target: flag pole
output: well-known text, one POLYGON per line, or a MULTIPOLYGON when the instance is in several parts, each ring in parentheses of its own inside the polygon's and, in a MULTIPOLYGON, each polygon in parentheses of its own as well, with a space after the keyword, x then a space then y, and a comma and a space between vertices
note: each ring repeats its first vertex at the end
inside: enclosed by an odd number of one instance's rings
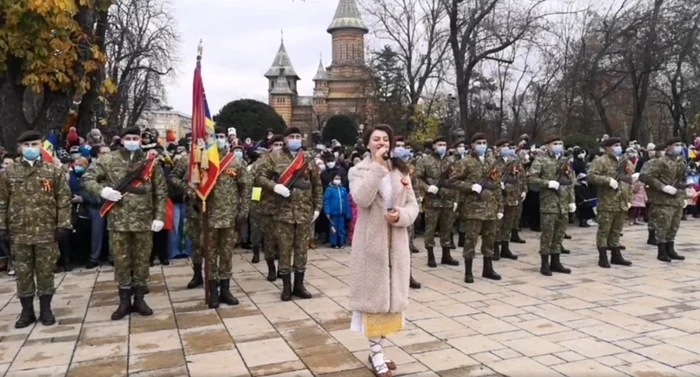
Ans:
MULTIPOLYGON (((202 204, 201 202, 202 240, 202 254, 204 261, 204 277, 205 299, 205 304, 209 305, 211 299, 210 295, 209 284, 210 271, 209 268, 210 264, 209 262, 211 257, 210 253, 209 236, 209 222, 206 202, 206 198, 201 198, 202 204)), ((203 51, 203 42, 201 38, 197 50, 197 64, 201 62, 203 51)), ((203 150, 197 151, 200 153, 205 153, 206 149, 206 144, 203 150)), ((197 135, 201 138, 204 139, 204 135, 197 135)))

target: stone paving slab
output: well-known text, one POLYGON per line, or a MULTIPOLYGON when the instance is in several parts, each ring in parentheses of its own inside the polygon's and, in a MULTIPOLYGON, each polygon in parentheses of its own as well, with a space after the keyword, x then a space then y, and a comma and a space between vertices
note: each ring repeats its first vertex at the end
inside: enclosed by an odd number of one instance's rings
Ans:
MULTIPOLYGON (((656 249, 645 244, 647 230, 642 226, 628 227, 621 241, 628 247, 625 256, 633 261, 633 267, 597 268, 594 229, 570 228, 573 239, 564 243, 573 253, 562 258, 574 273, 546 278, 538 274, 537 233, 523 232, 527 245, 511 244, 520 260, 495 262, 495 268, 505 278, 497 282, 480 279, 481 260, 474 261, 476 284, 464 285, 462 267, 428 268, 425 251, 413 256, 413 275, 424 287, 412 292, 405 330, 388 339, 385 353, 400 366, 395 376, 426 377, 505 376, 515 377, 556 376, 581 377, 680 377, 700 375, 700 221, 684 221, 676 246, 687 261, 667 264, 655 261, 656 249)), ((249 252, 234 254, 232 291, 241 305, 213 310, 203 305, 204 290, 186 290, 192 272, 188 261, 176 260, 172 266, 151 268, 150 294, 146 298, 155 311, 151 318, 135 315, 117 322, 109 319, 118 301, 111 267, 57 275, 58 290, 53 301, 58 324, 47 328, 39 324, 23 329, 13 329, 21 305, 14 293, 14 280, 5 275, 0 278, 0 376, 27 376, 114 377, 120 376, 167 377, 184 376, 369 377, 366 338, 349 331, 350 315, 348 308, 349 250, 322 249, 310 252, 307 282, 314 299, 279 302, 281 282, 267 283, 265 263, 251 264, 249 252)))

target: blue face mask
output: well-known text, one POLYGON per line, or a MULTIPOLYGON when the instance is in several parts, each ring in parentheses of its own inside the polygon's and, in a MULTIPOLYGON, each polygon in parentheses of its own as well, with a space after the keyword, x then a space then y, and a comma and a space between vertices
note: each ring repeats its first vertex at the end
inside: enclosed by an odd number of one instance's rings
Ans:
POLYGON ((84 173, 86 169, 82 166, 78 166, 74 167, 74 172, 78 175, 80 175, 84 173))
POLYGON ((40 154, 40 150, 39 148, 31 147, 26 147, 22 149, 22 154, 24 158, 30 161, 33 161, 39 158, 40 154))
POLYGON ((300 149, 302 144, 301 140, 293 139, 287 141, 287 144, 290 150, 295 151, 299 150, 300 149))
POLYGON ((438 146, 440 147, 436 147, 436 153, 440 155, 440 156, 444 156, 446 152, 446 147, 444 146, 438 146))
POLYGON ((482 156, 484 155, 487 149, 487 146, 482 144, 483 145, 477 145, 475 148, 475 152, 476 150, 477 155, 482 156))
POLYGON ((501 156, 504 157, 512 157, 515 155, 515 151, 511 149, 507 148, 508 149, 501 149, 500 152, 501 156))
POLYGON ((682 147, 680 146, 674 146, 673 153, 674 156, 678 156, 682 154, 682 147))
POLYGON ((219 149, 226 149, 226 147, 227 141, 224 139, 217 139, 217 144, 219 149))
POLYGON ((563 145, 554 145, 552 151, 555 154, 559 155, 563 153, 563 145))
POLYGON ((123 142, 124 148, 129 151, 132 152, 138 151, 140 149, 141 145, 140 146, 140 141, 128 140, 123 142))
POLYGON ((243 157, 243 152, 239 150, 238 150, 234 152, 235 157, 239 159, 242 159, 243 157))
POLYGON ((613 148, 613 152, 615 156, 621 156, 622 154, 622 147, 620 146, 614 146, 613 148))
POLYGON ((394 150, 394 156, 400 159, 403 159, 409 156, 409 151, 403 147, 396 147, 394 150))

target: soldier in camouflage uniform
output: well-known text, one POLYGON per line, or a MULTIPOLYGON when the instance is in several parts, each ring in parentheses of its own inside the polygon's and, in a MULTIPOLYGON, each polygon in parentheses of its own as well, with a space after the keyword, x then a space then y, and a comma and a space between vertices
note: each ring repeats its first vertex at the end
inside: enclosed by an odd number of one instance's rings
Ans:
POLYGON ((481 251, 484 259, 482 277, 494 280, 500 280, 501 276, 494 271, 492 262, 493 248, 498 231, 499 220, 503 218, 502 187, 499 171, 493 158, 486 157, 487 141, 486 135, 482 133, 475 133, 472 138, 472 152, 470 156, 460 160, 456 164, 450 175, 450 180, 454 186, 465 198, 460 214, 465 220, 466 239, 463 254, 465 261, 465 283, 474 283, 472 268, 478 237, 481 233, 482 239, 481 251))
POLYGON ((283 281, 282 301, 289 301, 293 295, 303 299, 309 299, 313 296, 307 291, 304 285, 304 278, 307 261, 310 227, 320 213, 322 205, 323 191, 321 184, 319 170, 313 162, 314 157, 301 149, 302 139, 301 131, 296 127, 290 127, 285 132, 285 140, 286 146, 280 150, 273 152, 261 163, 256 172, 255 181, 263 190, 275 194, 271 198, 275 211, 274 222, 275 235, 280 249, 279 274, 283 281), (294 160, 298 153, 304 153, 304 165, 292 187, 287 187, 276 182, 294 160), (294 272, 294 288, 292 289, 290 272, 294 272))
POLYGON ((99 195, 106 200, 116 203, 108 214, 109 247, 114 259, 115 268, 114 275, 119 289, 120 305, 112 315, 112 320, 118 320, 130 314, 133 310, 144 316, 152 316, 153 312, 144 300, 149 276, 149 261, 153 244, 152 233, 163 230, 167 196, 166 182, 157 160, 150 174, 145 172, 128 183, 123 193, 117 190, 124 178, 139 166, 147 163, 147 155, 141 149, 141 134, 138 127, 126 129, 122 134, 122 148, 100 158, 97 162, 91 165, 81 179, 81 183, 86 190, 94 195, 99 195), (139 187, 134 186, 137 181, 142 182, 139 187), (133 306, 131 302, 132 291, 134 295, 133 306))
MULTIPOLYGON (((202 266, 203 260, 201 252, 201 206, 195 194, 193 197, 186 194, 189 191, 181 189, 187 203, 186 217, 184 229, 185 233, 189 238, 191 242, 191 258, 193 265, 193 277, 187 285, 187 289, 192 289, 201 286, 203 283, 202 266)), ((180 158, 168 176, 168 184, 177 188, 181 188, 188 183, 188 172, 189 158, 180 158)))
POLYGON ((432 141, 433 153, 425 156, 417 162, 415 174, 418 191, 426 193, 424 201, 426 223, 424 240, 426 249, 428 253, 428 267, 437 267, 433 250, 435 245, 434 236, 435 230, 439 229, 440 240, 442 248, 441 264, 458 266, 459 262, 453 259, 451 255, 452 242, 451 237, 457 198, 456 192, 452 187, 449 177, 453 167, 452 162, 447 156, 446 138, 439 136, 432 141))
MULTIPOLYGON (((275 213, 274 202, 275 193, 271 191, 267 191, 261 188, 261 192, 260 199, 258 203, 258 213, 260 217, 260 223, 263 239, 263 252, 268 268, 267 280, 273 282, 277 279, 277 272, 274 260, 279 258, 277 240, 275 236, 274 217, 275 213)), ((271 153, 282 149, 284 145, 284 138, 280 135, 275 135, 268 143, 271 153)), ((258 159, 253 165, 251 173, 255 178, 258 170, 266 158, 270 158, 268 153, 258 159)))
MULTIPOLYGON (((394 157, 401 159, 405 162, 409 169, 409 174, 411 177, 413 187, 415 187, 415 169, 410 159, 410 152, 406 149, 406 145, 404 139, 400 136, 396 136, 395 139, 393 154, 394 157)), ((409 245, 411 248, 412 255, 414 248, 413 241, 415 236, 414 229, 414 225, 411 225, 408 230, 409 234, 409 245)), ((409 287, 413 289, 421 289, 421 284, 414 279, 411 272, 409 282, 409 287)), ((412 259, 411 262, 412 265, 412 259)))
MULTIPOLYGON (((465 228, 464 219, 458 215, 461 211, 461 209, 464 205, 465 196, 457 192, 456 195, 457 209, 455 212, 455 217, 454 222, 457 222, 456 227, 458 231, 458 240, 457 247, 464 247, 465 239, 465 228)), ((466 154, 465 140, 459 139, 452 144, 452 147, 454 153, 448 157, 453 165, 458 161, 464 159, 466 154)), ((450 237, 450 242, 453 242, 453 237, 450 237)))
POLYGON ((666 262, 673 260, 684 260, 685 258, 676 253, 674 245, 675 237, 679 227, 683 209, 687 204, 685 197, 685 182, 686 162, 684 158, 682 146, 680 138, 671 138, 665 142, 666 149, 665 154, 651 164, 651 160, 645 164, 640 175, 640 180, 648 186, 647 194, 652 206, 650 218, 655 222, 658 253, 657 259, 666 262))
POLYGON ((630 162, 625 158, 621 158, 623 152, 620 139, 616 137, 611 137, 602 142, 606 153, 594 160, 587 176, 589 183, 598 187, 598 226, 596 242, 599 255, 598 265, 603 268, 610 268, 611 264, 628 266, 633 264, 622 257, 620 246, 620 235, 627 217, 628 210, 631 206, 630 202, 631 178, 630 173, 633 173, 634 169, 630 162), (609 262, 606 254, 609 248, 611 252, 611 257, 609 262))
POLYGON ((10 242, 13 258, 13 264, 16 274, 17 295, 21 301, 22 311, 14 327, 23 329, 36 321, 33 304, 34 294, 39 295, 40 311, 39 320, 46 326, 55 324, 55 318, 51 310, 51 300, 55 291, 53 274, 59 254, 57 241, 66 241, 71 235, 71 194, 64 171, 55 165, 41 160, 42 135, 36 131, 28 131, 21 134, 18 141, 22 157, 17 163, 11 165, 0 174, 0 242, 10 242))
POLYGON ((540 201, 541 232, 540 236, 541 274, 547 276, 552 276, 552 272, 564 273, 568 274, 572 271, 562 265, 560 259, 561 246, 568 222, 568 214, 576 211, 575 203, 573 170, 563 154, 563 143, 560 136, 550 136, 545 139, 547 152, 538 156, 532 164, 527 174, 528 184, 531 189, 539 191, 540 201))
POLYGON ((497 237, 494 246, 494 251, 493 260, 498 261, 501 257, 516 260, 519 258, 511 252, 509 247, 509 243, 511 236, 511 231, 516 225, 515 223, 520 205, 525 196, 526 185, 524 168, 522 164, 515 154, 515 149, 511 147, 510 141, 503 139, 497 141, 495 146, 498 150, 499 156, 496 161, 497 170, 502 173, 502 177, 501 181, 505 183, 505 189, 503 192, 503 218, 501 219, 497 237))
MULTIPOLYGON (((665 153, 665 144, 660 143, 654 147, 654 150, 650 154, 650 158, 643 166, 640 172, 640 177, 642 173, 649 171, 653 166, 665 153)), ((647 203, 648 218, 647 227, 648 231, 648 235, 647 244, 650 245, 657 246, 658 244, 656 237, 656 227, 652 217, 651 218, 652 207, 652 203, 647 203)), ((644 188, 648 191, 648 185, 644 188)))

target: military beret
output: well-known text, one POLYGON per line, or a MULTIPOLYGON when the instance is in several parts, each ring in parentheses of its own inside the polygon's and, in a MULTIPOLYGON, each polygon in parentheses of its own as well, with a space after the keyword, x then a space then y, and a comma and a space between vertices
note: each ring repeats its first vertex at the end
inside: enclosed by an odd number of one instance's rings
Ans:
POLYGON ((293 134, 300 134, 301 136, 301 130, 297 127, 289 127, 285 130, 284 135, 286 137, 293 134))
POLYGON ((395 142, 404 142, 404 140, 403 136, 396 136, 395 138, 395 142))
POLYGON ((664 151, 665 149, 665 145, 659 144, 658 145, 657 144, 653 150, 656 151, 664 151))
POLYGON ((452 148, 457 148, 460 144, 464 144, 466 142, 462 139, 460 139, 456 140, 452 145, 452 148))
POLYGON ((500 147, 505 144, 511 144, 511 142, 509 140, 505 139, 500 139, 496 141, 495 145, 496 147, 500 147))
POLYGON ((433 145, 439 142, 445 142, 448 140, 443 136, 438 136, 434 138, 432 142, 433 142, 433 145))
POLYGON ((677 143, 681 143, 682 141, 680 137, 673 137, 666 140, 665 145, 667 147, 677 143))
POLYGON ((268 146, 272 147, 271 146, 271 145, 277 142, 284 142, 282 135, 274 135, 268 142, 268 146))
POLYGON ((224 127, 216 126, 215 129, 215 134, 222 134, 227 135, 227 129, 224 127))
POLYGON ((610 137, 604 140, 603 139, 602 145, 605 147, 609 147, 615 145, 613 144, 621 143, 621 139, 617 137, 610 137))
POLYGON ((562 138, 558 135, 549 135, 551 136, 547 136, 544 140, 544 144, 548 144, 557 141, 562 141, 562 138))
POLYGON ((40 132, 35 130, 30 130, 22 133, 17 139, 18 143, 28 142, 33 141, 42 140, 42 136, 40 132))
POLYGON ((141 132, 139 128, 137 127, 131 127, 124 129, 121 134, 122 137, 129 135, 137 136, 141 137, 141 132))
POLYGON ((486 140, 488 139, 486 134, 484 133, 477 133, 472 136, 471 141, 473 143, 477 141, 478 140, 486 140))

